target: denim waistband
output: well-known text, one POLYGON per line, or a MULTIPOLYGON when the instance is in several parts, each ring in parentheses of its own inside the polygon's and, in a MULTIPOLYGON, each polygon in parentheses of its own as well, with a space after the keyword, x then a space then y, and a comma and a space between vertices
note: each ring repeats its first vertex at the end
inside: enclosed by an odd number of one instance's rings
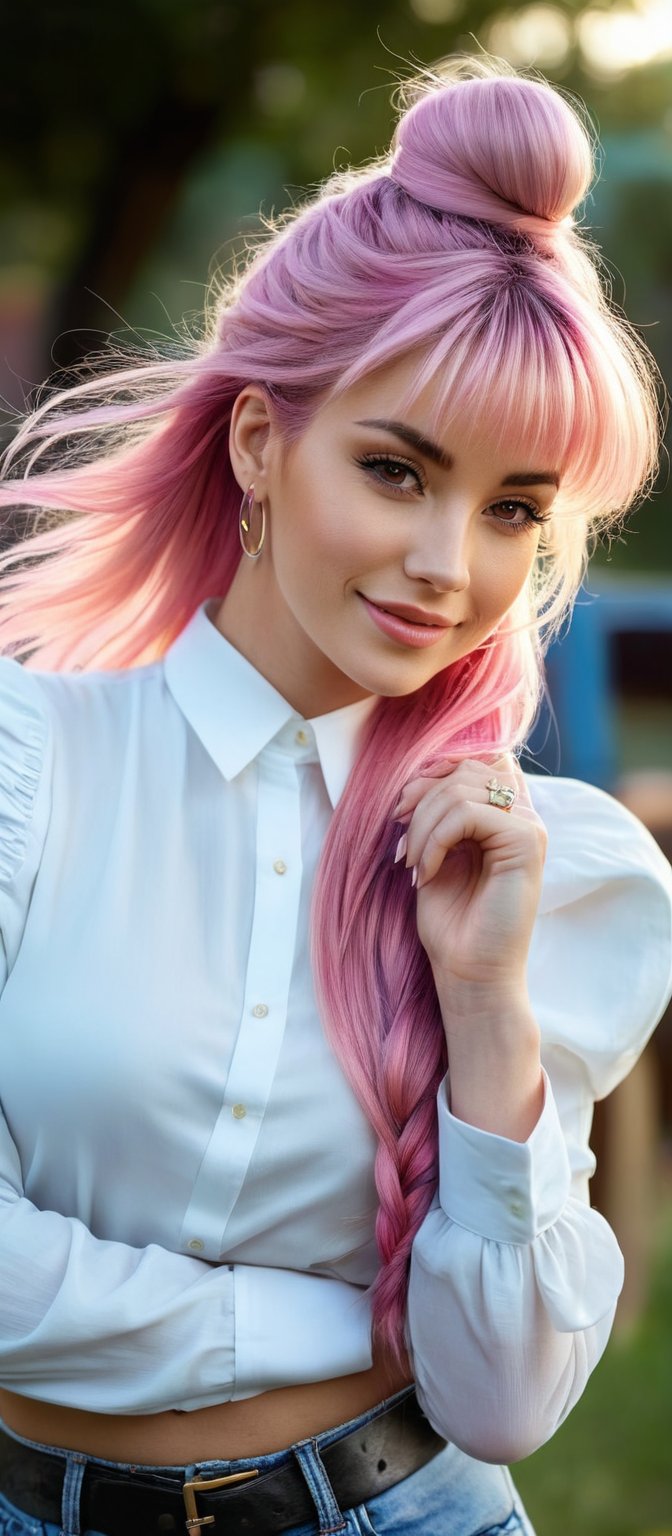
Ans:
MULTIPOLYGON (((346 1523, 320 1455, 341 1438, 356 1432, 410 1397, 416 1391, 412 1384, 353 1418, 276 1451, 252 1457, 206 1458, 188 1463, 137 1463, 114 1461, 78 1451, 34 1441, 18 1434, 0 1421, 3 1433, 17 1444, 52 1458, 63 1465, 62 1491, 60 1496, 62 1528, 57 1531, 53 1523, 38 1527, 53 1536, 82 1536, 82 1501, 85 1475, 130 1477, 139 1487, 155 1486, 165 1495, 171 1481, 182 1494, 185 1482, 215 1479, 253 1469, 257 1475, 277 1473, 290 1461, 297 1461, 315 1510, 315 1517, 320 1533, 344 1530, 346 1523)), ((28 1522, 25 1529, 37 1530, 37 1526, 28 1522)), ((22 1510, 14 1504, 15 1513, 22 1517, 22 1510)))

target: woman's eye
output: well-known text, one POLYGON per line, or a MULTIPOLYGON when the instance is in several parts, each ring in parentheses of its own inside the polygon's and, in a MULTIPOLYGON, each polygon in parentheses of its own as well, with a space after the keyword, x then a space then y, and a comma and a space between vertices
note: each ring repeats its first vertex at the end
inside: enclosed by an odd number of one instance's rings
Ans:
POLYGON ((533 504, 516 499, 508 499, 492 504, 495 511, 495 519, 513 532, 518 532, 543 523, 547 521, 547 517, 539 512, 538 508, 533 504))
MULTIPOLYGON (((387 491, 404 496, 424 493, 426 482, 419 468, 403 458, 392 455, 364 454, 354 462, 387 491)), ((547 515, 541 513, 535 504, 515 498, 499 500, 486 509, 486 514, 493 513, 492 520, 512 533, 522 532, 547 521, 547 515)))
POLYGON ((366 454, 357 459, 358 465, 371 475, 382 485, 389 490, 405 494, 409 492, 422 491, 423 483, 418 469, 407 461, 393 456, 366 454))

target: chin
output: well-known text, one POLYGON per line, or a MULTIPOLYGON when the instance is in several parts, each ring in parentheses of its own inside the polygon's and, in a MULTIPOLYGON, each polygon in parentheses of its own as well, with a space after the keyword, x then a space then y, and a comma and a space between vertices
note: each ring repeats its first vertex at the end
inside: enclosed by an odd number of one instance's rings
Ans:
POLYGON ((415 679, 402 676, 381 678, 380 676, 370 679, 362 678, 352 679, 369 693, 382 698, 401 698, 409 696, 423 687, 435 674, 433 673, 415 679))

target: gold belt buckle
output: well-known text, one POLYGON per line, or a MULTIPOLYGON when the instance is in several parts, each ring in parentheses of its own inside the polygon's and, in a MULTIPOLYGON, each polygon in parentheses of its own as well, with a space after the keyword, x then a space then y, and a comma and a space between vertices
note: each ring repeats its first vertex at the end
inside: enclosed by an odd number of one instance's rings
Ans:
POLYGON ((196 1536, 201 1536, 201 1527, 214 1523, 215 1519, 214 1515, 203 1515, 199 1516, 196 1501, 196 1492, 220 1488, 226 1485, 249 1480, 259 1476, 258 1468, 216 1478, 207 1479, 200 1477, 184 1483, 182 1491, 187 1514, 186 1529, 190 1532, 194 1532, 196 1536))

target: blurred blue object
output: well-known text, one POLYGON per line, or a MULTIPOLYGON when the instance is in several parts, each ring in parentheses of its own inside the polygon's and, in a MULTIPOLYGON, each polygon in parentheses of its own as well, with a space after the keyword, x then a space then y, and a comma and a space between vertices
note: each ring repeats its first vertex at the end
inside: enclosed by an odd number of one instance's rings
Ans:
POLYGON ((527 772, 551 773, 580 779, 611 790, 620 770, 618 712, 623 689, 623 657, 638 640, 649 638, 646 676, 634 679, 634 697, 640 687, 648 697, 672 702, 672 582, 643 578, 610 579, 591 573, 590 587, 584 587, 578 596, 569 628, 550 646, 546 659, 548 694, 520 762, 527 772))

